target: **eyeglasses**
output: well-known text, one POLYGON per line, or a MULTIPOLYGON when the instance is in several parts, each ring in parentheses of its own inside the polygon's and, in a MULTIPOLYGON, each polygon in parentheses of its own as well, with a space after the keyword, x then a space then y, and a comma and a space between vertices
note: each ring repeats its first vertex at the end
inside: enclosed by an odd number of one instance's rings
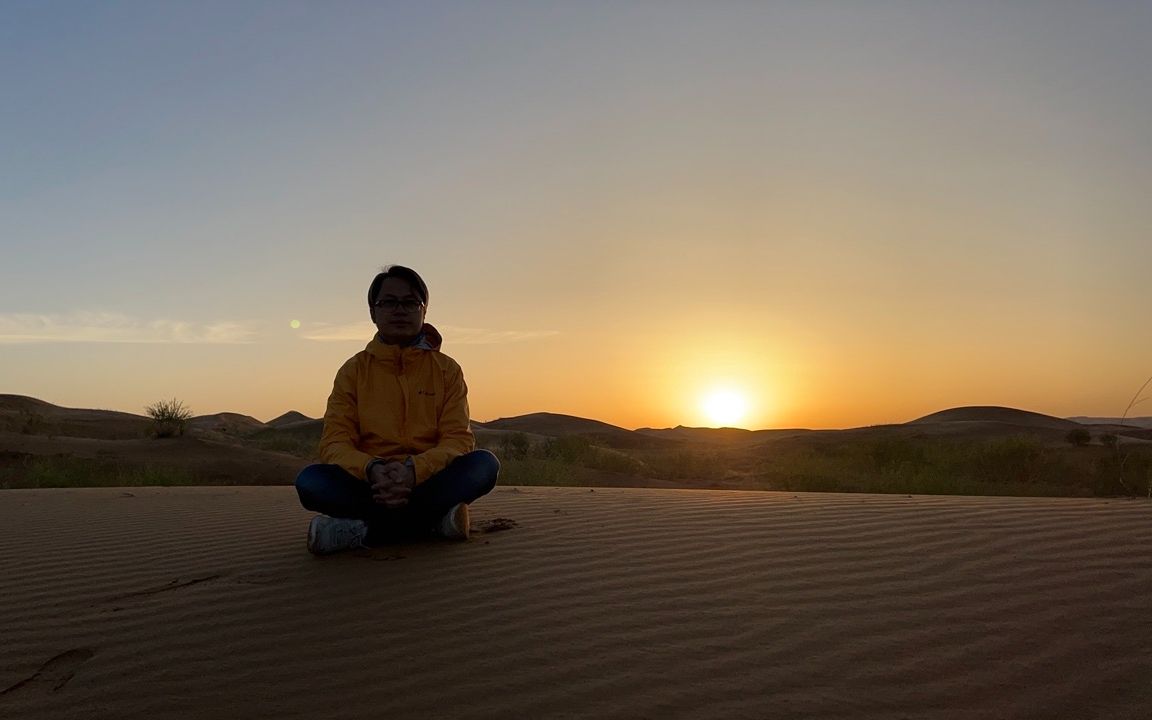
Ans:
POLYGON ((409 313, 414 312, 424 307, 424 303, 416 299, 406 299, 400 300, 393 298, 387 298, 373 303, 373 307, 389 312, 393 312, 399 309, 409 313))

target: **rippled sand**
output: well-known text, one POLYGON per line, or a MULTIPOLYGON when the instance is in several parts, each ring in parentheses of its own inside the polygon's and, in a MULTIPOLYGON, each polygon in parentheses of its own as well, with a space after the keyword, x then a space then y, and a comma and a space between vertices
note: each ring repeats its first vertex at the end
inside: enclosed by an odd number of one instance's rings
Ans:
POLYGON ((1152 718, 1152 505, 1146 501, 882 496, 638 489, 502 488, 473 506, 474 537, 469 543, 430 541, 314 559, 304 548, 307 519, 290 487, 0 490, 0 715, 7 718, 576 718, 1152 718))

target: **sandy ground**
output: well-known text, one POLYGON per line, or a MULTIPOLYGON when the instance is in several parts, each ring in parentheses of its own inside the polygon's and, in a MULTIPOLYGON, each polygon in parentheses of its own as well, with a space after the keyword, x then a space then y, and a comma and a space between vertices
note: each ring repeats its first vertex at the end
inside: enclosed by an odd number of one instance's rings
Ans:
POLYGON ((473 506, 477 528, 504 517, 517 523, 506 531, 475 534, 469 543, 427 542, 314 559, 303 548, 307 518, 289 487, 2 490, 0 499, 0 718, 227 718, 1152 718, 1152 505, 1146 501, 878 496, 637 489, 502 488, 473 506))

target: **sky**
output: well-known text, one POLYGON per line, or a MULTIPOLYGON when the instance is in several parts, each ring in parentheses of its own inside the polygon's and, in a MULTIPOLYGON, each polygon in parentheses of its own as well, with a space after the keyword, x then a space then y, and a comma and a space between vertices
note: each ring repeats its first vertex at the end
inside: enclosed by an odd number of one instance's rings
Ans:
POLYGON ((364 293, 379 267, 396 262, 418 269, 430 287, 428 318, 467 377, 473 419, 484 421, 533 412, 567 413, 629 427, 707 426, 836 428, 899 422, 960 405, 1005 405, 1056 415, 1120 415, 1152 369, 1152 201, 1152 82, 1152 2, 870 1, 426 2, 81 2, 9 0, 0 9, 0 390, 64 405, 137 412, 159 399, 178 398, 196 413, 237 412, 267 420, 291 409, 320 417, 337 368, 373 338, 364 293))

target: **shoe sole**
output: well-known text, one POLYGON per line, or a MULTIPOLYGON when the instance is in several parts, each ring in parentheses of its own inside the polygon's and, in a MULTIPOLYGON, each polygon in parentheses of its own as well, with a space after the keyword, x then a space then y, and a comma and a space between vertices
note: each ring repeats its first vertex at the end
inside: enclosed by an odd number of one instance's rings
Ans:
POLYGON ((310 553, 319 555, 315 548, 316 536, 316 530, 317 524, 320 518, 317 516, 311 520, 308 530, 307 548, 310 553))
POLYGON ((470 533, 470 513, 468 504, 461 503, 458 507, 454 514, 453 520, 459 532, 450 539, 465 541, 469 539, 470 533))

